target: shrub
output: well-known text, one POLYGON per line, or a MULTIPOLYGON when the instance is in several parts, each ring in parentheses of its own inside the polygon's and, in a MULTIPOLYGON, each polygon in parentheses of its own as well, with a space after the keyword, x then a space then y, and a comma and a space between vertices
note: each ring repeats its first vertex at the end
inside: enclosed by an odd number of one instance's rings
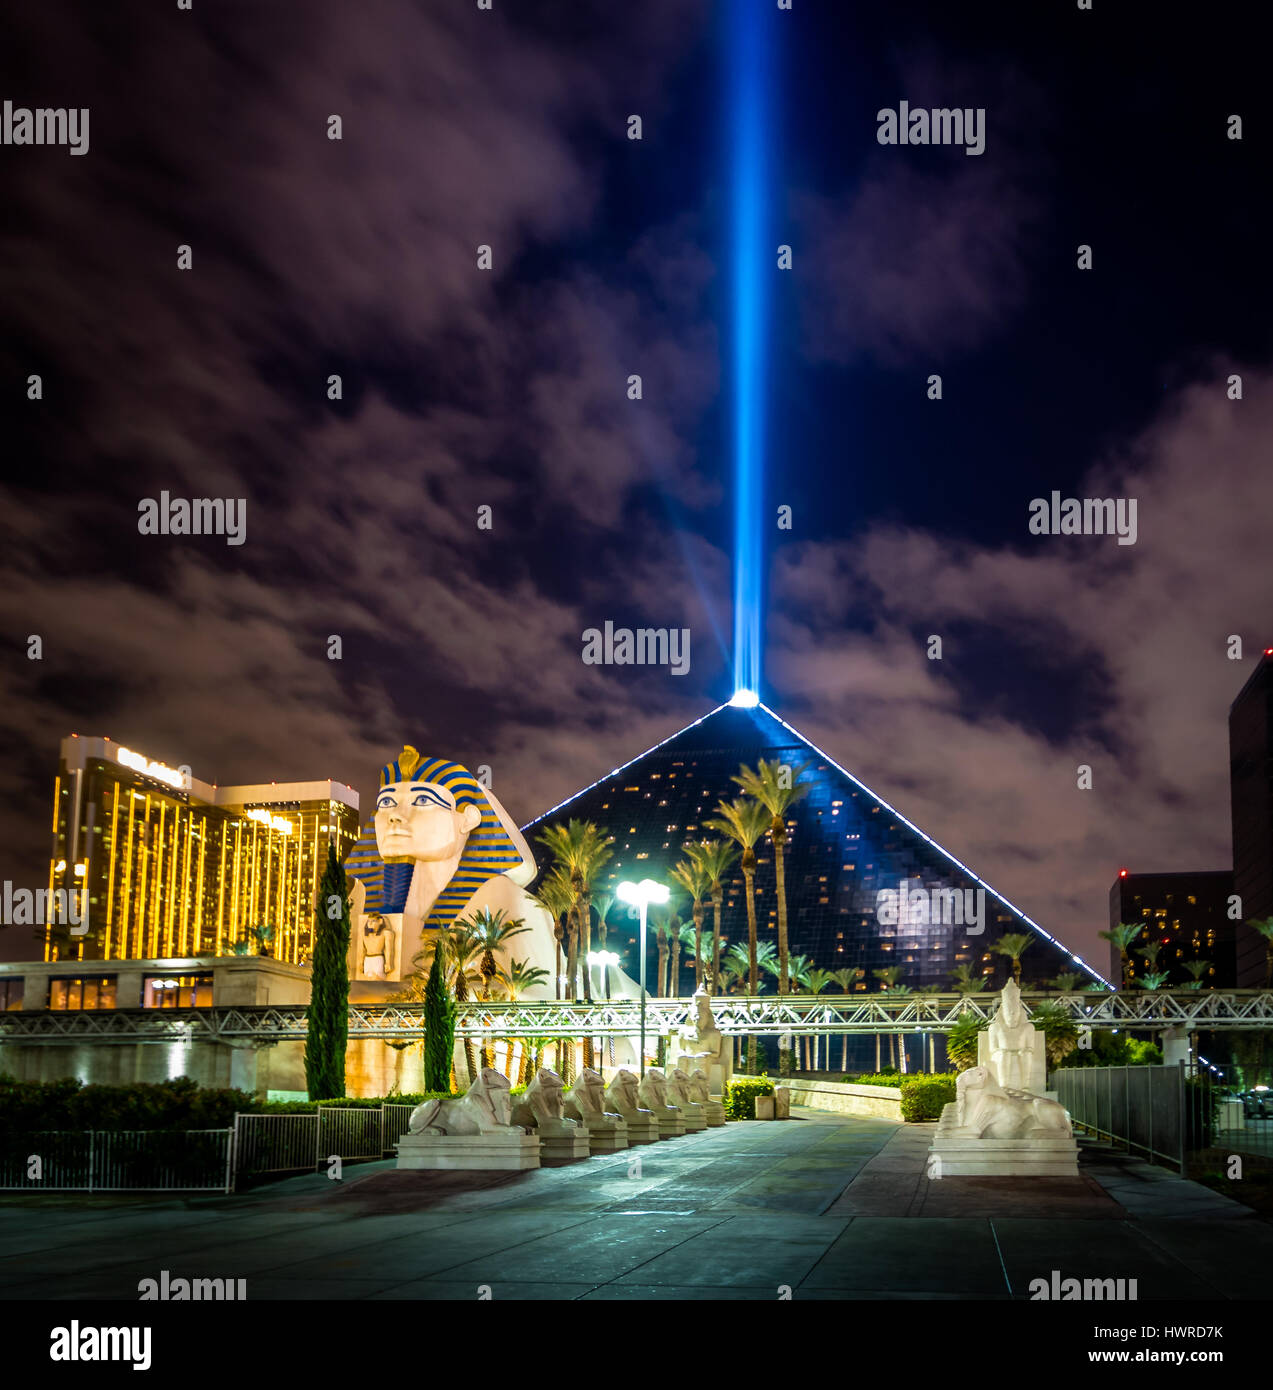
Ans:
POLYGON ((989 1024, 970 1011, 965 1011, 951 1027, 946 1036, 947 1055, 958 1071, 966 1070, 977 1064, 979 1034, 989 1024))
POLYGON ((769 1096, 774 1094, 775 1083, 766 1075, 758 1078, 738 1079, 729 1082, 724 1100, 724 1106, 727 1118, 733 1120, 755 1120, 755 1104, 757 1096, 769 1096))
POLYGON ((956 1099, 956 1074, 940 1075, 922 1075, 905 1079, 902 1084, 901 1107, 903 1119, 909 1122, 933 1120, 939 1119, 944 1105, 956 1099))

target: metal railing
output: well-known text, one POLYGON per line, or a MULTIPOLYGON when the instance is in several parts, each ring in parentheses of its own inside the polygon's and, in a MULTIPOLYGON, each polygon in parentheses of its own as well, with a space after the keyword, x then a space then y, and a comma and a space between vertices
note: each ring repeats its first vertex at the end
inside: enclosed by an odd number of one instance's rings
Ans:
MULTIPOLYGON (((846 995, 714 996, 711 1002, 718 1029, 724 1034, 829 1034, 946 1031, 966 1013, 985 1021, 997 1009, 997 995, 875 993, 846 995)), ((214 1042, 248 1037, 264 1043, 305 1038, 307 1005, 262 1005, 175 1010, 22 1010, 0 1013, 0 1041, 57 1045, 92 1039, 122 1042, 214 1042)), ((1156 991, 1023 994, 1027 1009, 1044 998, 1065 1010, 1075 1023, 1095 1029, 1243 1030, 1273 1027, 1273 992, 1260 990, 1156 991)), ((457 1038, 546 1036, 633 1035, 639 1030, 640 1005, 635 999, 593 1003, 476 1001, 457 1006, 457 1038)), ((422 1004, 350 1004, 348 1037, 414 1042, 425 1036, 422 1004)), ((648 999, 646 1007, 647 1034, 656 1035, 693 1022, 694 1007, 688 999, 648 999)))
POLYGON ((233 1170, 235 1178, 259 1176, 275 1173, 313 1170, 318 1152, 319 1117, 316 1111, 296 1114, 255 1114, 235 1113, 233 1170))
POLYGON ((233 1183, 233 1130, 171 1131, 80 1131, 8 1132, 0 1142, 0 1189, 22 1191, 230 1191, 233 1183))
POLYGON ((382 1105, 381 1112, 383 1118, 381 1143, 383 1153, 387 1155, 394 1153, 398 1140, 407 1133, 410 1117, 416 1106, 409 1104, 387 1102, 382 1105))
POLYGON ((1171 1067, 1158 1065, 1060 1068, 1052 1074, 1052 1085, 1075 1125, 1093 1136, 1125 1146, 1131 1152, 1174 1167, 1183 1173, 1186 1167, 1187 1116, 1185 1101, 1186 1066, 1183 1062, 1171 1067))
POLYGON ((380 1159, 383 1155, 383 1117, 380 1108, 320 1106, 317 1112, 317 1127, 315 1165, 321 1165, 334 1156, 344 1159, 380 1159))

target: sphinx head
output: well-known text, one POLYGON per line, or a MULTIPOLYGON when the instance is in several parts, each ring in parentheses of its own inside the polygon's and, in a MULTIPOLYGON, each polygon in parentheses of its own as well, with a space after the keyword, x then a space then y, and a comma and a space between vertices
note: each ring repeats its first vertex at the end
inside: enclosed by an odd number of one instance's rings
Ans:
POLYGON ((510 1081, 494 1068, 482 1068, 477 1082, 469 1091, 480 1091, 489 1104, 496 1123, 506 1126, 511 1124, 512 1103, 510 1081))
POLYGON ((470 834, 482 820, 481 810, 471 801, 461 802, 448 787, 439 782, 407 778, 382 786, 377 798, 375 820, 377 846, 385 862, 458 860, 470 834))

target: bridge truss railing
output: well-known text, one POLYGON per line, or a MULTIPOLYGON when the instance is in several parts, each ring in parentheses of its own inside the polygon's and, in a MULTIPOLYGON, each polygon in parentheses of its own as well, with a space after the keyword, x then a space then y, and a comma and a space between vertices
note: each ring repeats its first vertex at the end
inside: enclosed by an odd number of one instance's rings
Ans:
MULTIPOLYGON (((306 1037, 305 1005, 246 1006, 154 1010, 14 1011, 0 1014, 0 1043, 22 1044, 223 1042, 232 1045, 263 1045, 306 1037)), ((988 1019, 997 1008, 997 995, 877 994, 864 995, 714 996, 711 1003, 718 1029, 725 1034, 772 1034, 827 1035, 946 1031, 965 1013, 988 1019)), ((1065 1009, 1076 1023, 1096 1029, 1223 1031, 1273 1027, 1273 991, 1161 991, 1023 995, 1027 1010, 1045 998, 1065 1009)), ((467 1002, 456 1009, 458 1038, 574 1037, 636 1034, 641 1011, 637 1000, 586 1003, 562 1002, 467 1002)), ((409 1042, 424 1038, 423 1006, 416 1004, 367 1003, 349 1005, 349 1038, 409 1042)), ((690 999, 648 999, 646 1006, 646 1033, 655 1036, 691 1022, 694 1013, 690 999)))

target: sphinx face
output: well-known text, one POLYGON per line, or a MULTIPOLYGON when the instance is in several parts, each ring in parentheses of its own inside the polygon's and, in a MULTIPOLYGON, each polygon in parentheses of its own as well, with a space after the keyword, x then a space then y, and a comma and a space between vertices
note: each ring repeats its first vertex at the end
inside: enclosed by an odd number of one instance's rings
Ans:
POLYGON ((471 803, 459 808, 451 792, 439 784, 409 780, 384 786, 377 796, 375 822, 378 851, 386 861, 407 860, 443 861, 459 857, 468 835, 481 820, 481 812, 471 803))

